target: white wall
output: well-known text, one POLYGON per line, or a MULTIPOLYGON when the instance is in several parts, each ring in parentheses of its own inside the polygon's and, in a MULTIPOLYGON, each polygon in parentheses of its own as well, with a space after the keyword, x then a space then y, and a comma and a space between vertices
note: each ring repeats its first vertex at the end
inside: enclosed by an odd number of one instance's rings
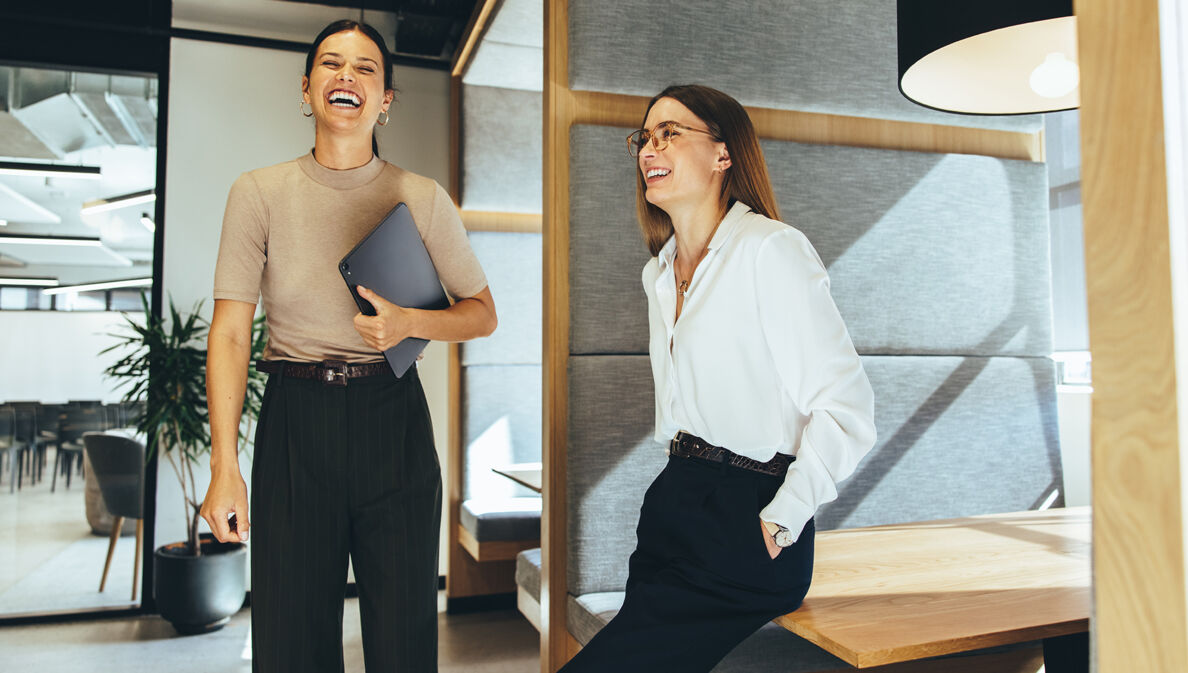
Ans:
MULTIPOLYGON (((231 184, 242 172, 295 158, 313 146, 313 123, 299 112, 304 54, 233 45, 178 39, 172 40, 169 90, 167 164, 165 202, 164 290, 180 307, 188 307, 204 297, 207 316, 212 309, 211 290, 225 200, 231 184)), ((447 185, 449 160, 449 81, 447 72, 397 67, 395 77, 399 95, 388 125, 377 133, 383 158, 447 185)), ((420 370, 430 407, 442 468, 446 470, 448 413, 446 347, 436 343, 428 349, 420 370)), ((168 465, 162 465, 158 475, 157 545, 184 538, 185 528, 176 479, 168 465)), ((247 460, 240 460, 246 478, 250 470, 247 460)), ((207 473, 204 467, 201 489, 204 493, 207 473)))
POLYGON ((122 397, 123 391, 103 375, 103 370, 121 358, 121 353, 99 354, 106 348, 117 343, 117 339, 108 334, 128 332, 122 313, 108 312, 5 311, 0 316, 0 400, 32 400, 51 403, 73 400, 101 400, 114 403, 122 397))

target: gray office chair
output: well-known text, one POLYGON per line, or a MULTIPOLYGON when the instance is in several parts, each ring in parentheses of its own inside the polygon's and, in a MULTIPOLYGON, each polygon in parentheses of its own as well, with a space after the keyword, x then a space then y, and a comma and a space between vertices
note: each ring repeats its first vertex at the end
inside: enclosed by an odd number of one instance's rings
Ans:
POLYGON ((137 519, 136 544, 133 573, 132 600, 136 600, 138 587, 143 537, 143 498, 145 447, 140 442, 118 435, 89 432, 83 435, 82 440, 105 505, 111 514, 115 517, 99 591, 104 591, 115 547, 125 518, 137 519))

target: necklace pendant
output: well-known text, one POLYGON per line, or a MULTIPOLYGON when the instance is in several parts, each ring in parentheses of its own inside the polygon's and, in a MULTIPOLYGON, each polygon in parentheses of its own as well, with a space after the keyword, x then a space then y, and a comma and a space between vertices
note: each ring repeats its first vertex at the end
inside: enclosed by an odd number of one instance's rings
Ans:
POLYGON ((681 281, 679 286, 679 290, 678 290, 682 297, 683 297, 687 294, 689 282, 688 280, 681 281))

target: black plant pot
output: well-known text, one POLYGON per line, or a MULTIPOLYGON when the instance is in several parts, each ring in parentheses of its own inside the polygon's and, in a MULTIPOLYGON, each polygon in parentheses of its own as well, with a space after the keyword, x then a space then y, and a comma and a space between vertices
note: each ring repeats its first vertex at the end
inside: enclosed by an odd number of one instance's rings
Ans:
POLYGON ((204 633, 217 630, 229 622, 231 616, 241 608, 245 599, 246 547, 243 543, 217 543, 210 534, 201 534, 200 539, 202 556, 187 555, 185 542, 180 542, 163 546, 155 550, 154 593, 160 615, 170 622, 179 633, 185 635, 204 633))

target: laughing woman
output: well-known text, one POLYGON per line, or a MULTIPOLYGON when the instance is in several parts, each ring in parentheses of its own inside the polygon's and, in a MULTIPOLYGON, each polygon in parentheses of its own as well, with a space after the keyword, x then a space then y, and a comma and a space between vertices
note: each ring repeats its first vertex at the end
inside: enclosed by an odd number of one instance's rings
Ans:
POLYGON ((643 234, 653 257, 643 269, 643 286, 648 299, 651 363, 655 387, 656 439, 669 444, 669 461, 644 495, 622 610, 565 666, 564 671, 698 672, 711 670, 732 648, 771 619, 796 609, 808 590, 812 573, 815 510, 837 496, 836 483, 848 476, 875 441, 871 387, 830 294, 827 272, 805 235, 780 221, 762 152, 747 113, 732 97, 704 86, 670 86, 650 101, 643 127, 629 138, 629 149, 637 161, 637 206, 643 234))
POLYGON ((436 182, 401 169, 376 157, 374 125, 387 123, 394 93, 389 53, 380 34, 365 24, 345 20, 326 27, 310 47, 301 84, 301 113, 315 120, 314 150, 295 160, 245 173, 232 185, 225 214, 214 285, 215 308, 209 339, 207 386, 212 433, 211 482, 201 512, 220 541, 246 540, 252 527, 252 636, 254 672, 343 671, 342 617, 348 558, 353 561, 359 598, 365 664, 368 671, 437 671, 436 598, 441 479, 427 406, 415 366, 397 380, 380 354, 407 337, 456 342, 490 334, 497 324, 493 300, 451 199, 436 182), (359 314, 336 265, 399 201, 407 204, 444 286, 456 302, 444 311, 421 311, 394 306, 363 287, 358 292, 378 309, 375 317, 359 314), (251 326, 257 300, 262 298, 270 339, 259 369, 270 373, 257 432, 252 471, 252 521, 236 452, 238 424, 247 376, 251 326))

